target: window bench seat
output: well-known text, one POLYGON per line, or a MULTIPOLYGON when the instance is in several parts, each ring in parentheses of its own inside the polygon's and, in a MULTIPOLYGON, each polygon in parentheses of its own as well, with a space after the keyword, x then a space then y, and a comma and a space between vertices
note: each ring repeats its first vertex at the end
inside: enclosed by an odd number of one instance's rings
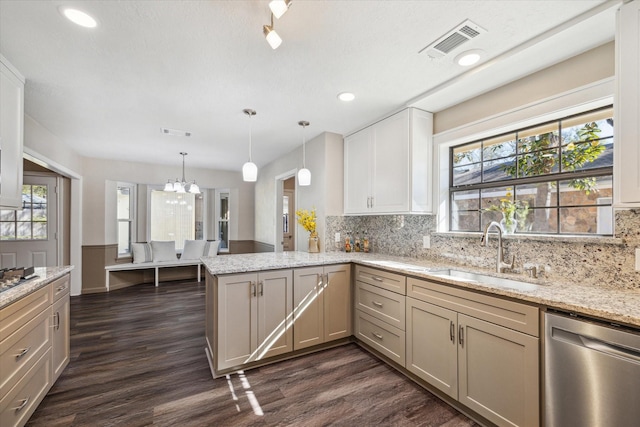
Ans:
POLYGON ((177 260, 175 261, 162 261, 138 263, 124 263, 105 266, 106 288, 109 292, 110 272, 113 271, 127 271, 131 270, 154 269, 155 275, 155 286, 158 287, 159 273, 159 269, 165 267, 197 266, 197 279, 199 283, 201 280, 201 268, 202 262, 199 260, 177 260))

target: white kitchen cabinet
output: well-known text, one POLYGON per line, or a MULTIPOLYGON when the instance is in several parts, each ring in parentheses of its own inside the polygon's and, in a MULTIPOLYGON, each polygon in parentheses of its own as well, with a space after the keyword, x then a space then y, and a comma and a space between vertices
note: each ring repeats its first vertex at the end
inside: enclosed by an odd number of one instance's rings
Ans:
POLYGON ((22 205, 23 157, 24 96, 24 77, 0 54, 0 208, 8 209, 19 209, 22 205))
POLYGON ((640 149, 640 1, 636 0, 620 6, 617 17, 616 52, 616 97, 614 101, 615 143, 614 146, 614 205, 621 206, 640 206, 640 149))
POLYGON ((294 319, 293 330, 294 350, 301 349, 343 338, 349 337, 352 332, 351 321, 351 266, 347 264, 329 266, 294 269, 294 319))
POLYGON ((408 108, 345 138, 344 149, 345 172, 344 177, 344 198, 345 214, 380 214, 391 213, 432 212, 432 114, 418 109, 408 108))
MULTIPOLYGON (((207 327, 207 337, 211 344, 211 335, 216 328, 217 337, 212 339, 216 343, 214 356, 217 362, 215 367, 216 371, 237 367, 256 361, 293 351, 291 325, 293 276, 291 270, 277 270, 257 273, 237 274, 217 277, 212 281, 217 283, 216 298, 214 302, 217 312, 210 321, 217 322, 217 328, 207 327)), ((207 303, 209 304, 212 296, 210 288, 212 282, 208 277, 207 288, 207 303)))
POLYGON ((410 277, 407 282, 408 289, 407 308, 406 368, 428 383, 499 426, 539 426, 539 369, 538 308, 450 287, 410 277))

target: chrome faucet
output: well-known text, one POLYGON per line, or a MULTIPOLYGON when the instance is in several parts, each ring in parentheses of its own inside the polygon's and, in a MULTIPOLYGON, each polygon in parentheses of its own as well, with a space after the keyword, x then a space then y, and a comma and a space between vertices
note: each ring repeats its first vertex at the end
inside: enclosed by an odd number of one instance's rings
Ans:
POLYGON ((502 245, 502 229, 499 223, 492 221, 486 226, 481 239, 480 245, 485 247, 488 240, 488 233, 491 227, 495 227, 498 231, 498 244, 497 253, 496 272, 500 273, 504 273, 505 269, 512 269, 514 265, 515 256, 513 256, 510 264, 504 261, 504 249, 502 245))

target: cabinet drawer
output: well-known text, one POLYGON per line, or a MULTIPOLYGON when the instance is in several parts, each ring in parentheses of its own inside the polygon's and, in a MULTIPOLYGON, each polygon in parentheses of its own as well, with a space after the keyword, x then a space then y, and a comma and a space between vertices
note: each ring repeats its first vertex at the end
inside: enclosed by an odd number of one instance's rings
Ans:
POLYGON ((53 302, 57 301, 61 298, 69 294, 70 288, 70 275, 66 273, 66 275, 52 282, 50 286, 51 286, 53 294, 53 302))
POLYGON ((405 366, 405 332, 358 310, 356 312, 356 337, 403 367, 405 366))
POLYGON ((406 295, 406 277, 402 275, 392 273, 382 270, 357 265, 356 268, 356 281, 367 283, 376 286, 404 295, 406 295))
POLYGON ((8 337, 36 316, 46 308, 50 306, 52 302, 51 287, 47 285, 40 289, 14 302, 0 310, 0 342, 8 337))
POLYGON ((9 337, 0 342, 0 367, 2 374, 0 381, 0 395, 6 394, 35 362, 51 345, 51 319, 50 312, 48 308, 9 337))
POLYGON ((358 281, 356 291, 356 308, 401 330, 405 330, 405 296, 365 283, 358 281))
POLYGON ((0 401, 0 426, 24 426, 44 397, 51 386, 51 365, 50 360, 51 354, 49 349, 26 374, 17 385, 12 388, 0 401))
POLYGON ((508 300, 429 281, 412 278, 407 279, 407 295, 411 297, 462 313, 483 320, 537 337, 539 336, 539 309, 536 307, 508 300))

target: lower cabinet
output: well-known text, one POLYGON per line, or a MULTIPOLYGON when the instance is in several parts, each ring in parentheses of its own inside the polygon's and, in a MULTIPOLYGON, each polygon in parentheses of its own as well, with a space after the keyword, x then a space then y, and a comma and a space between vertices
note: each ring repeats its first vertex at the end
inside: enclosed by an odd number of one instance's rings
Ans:
POLYGON ((421 298, 408 297, 406 303, 407 344, 406 367, 409 371, 477 413, 499 426, 539 426, 539 340, 537 334, 532 335, 486 320, 491 319, 510 324, 520 324, 520 329, 529 330, 538 325, 538 308, 415 279, 408 279, 408 294, 421 298))
POLYGON ((69 275, 66 275, 5 307, 0 310, 0 426, 24 426, 37 407, 69 362, 69 275))
POLYGON ((238 367, 251 362, 293 351, 292 331, 291 327, 292 317, 293 274, 291 270, 277 270, 257 273, 237 274, 217 277, 217 296, 216 300, 217 314, 216 364, 215 371, 234 367, 238 367))
POLYGON ((299 268, 294 270, 294 322, 293 327, 294 351, 342 338, 348 337, 352 334, 351 287, 351 264, 318 267, 299 268))

